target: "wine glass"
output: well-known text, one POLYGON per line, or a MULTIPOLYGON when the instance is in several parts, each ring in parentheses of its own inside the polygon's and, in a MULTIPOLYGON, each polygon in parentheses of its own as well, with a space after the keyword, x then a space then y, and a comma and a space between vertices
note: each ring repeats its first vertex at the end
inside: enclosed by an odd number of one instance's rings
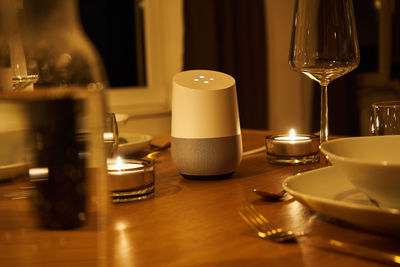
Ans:
POLYGON ((321 143, 328 140, 328 104, 327 87, 330 82, 340 77, 353 70, 358 66, 360 59, 359 48, 354 15, 352 0, 296 0, 289 58, 289 65, 293 70, 301 72, 321 85, 321 118, 320 139, 321 143))

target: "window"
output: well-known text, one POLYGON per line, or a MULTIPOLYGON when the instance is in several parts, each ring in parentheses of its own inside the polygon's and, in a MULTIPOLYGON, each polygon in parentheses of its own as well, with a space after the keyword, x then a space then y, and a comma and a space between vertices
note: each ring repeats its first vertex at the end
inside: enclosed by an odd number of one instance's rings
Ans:
POLYGON ((109 76, 118 66, 124 68, 133 68, 119 73, 125 73, 118 78, 118 73, 110 80, 111 86, 106 92, 111 110, 115 112, 126 113, 133 115, 144 115, 170 112, 170 90, 173 75, 181 70, 182 60, 183 40, 182 0, 125 0, 116 2, 111 0, 80 0, 82 22, 90 38, 96 43, 96 37, 99 44, 98 49, 103 53, 103 61, 109 64, 107 72, 109 76), (113 58, 107 53, 114 49, 119 59, 113 58), (116 13, 125 18, 115 20, 116 13), (123 60, 127 58, 128 63, 123 60), (117 43, 112 45, 113 41, 117 43))

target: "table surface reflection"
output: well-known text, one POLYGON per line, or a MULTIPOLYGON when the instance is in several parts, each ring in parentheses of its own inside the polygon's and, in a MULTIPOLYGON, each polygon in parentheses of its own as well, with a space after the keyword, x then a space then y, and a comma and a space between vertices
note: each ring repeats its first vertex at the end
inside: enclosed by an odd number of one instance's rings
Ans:
MULTIPOLYGON (((330 266, 334 265, 347 266, 380 266, 380 263, 330 251, 300 243, 276 244, 259 239, 238 215, 237 209, 240 205, 251 203, 273 222, 286 228, 302 230, 394 252, 400 254, 400 239, 364 231, 324 219, 295 200, 279 202, 264 202, 250 190, 255 187, 276 191, 280 190, 283 179, 299 170, 319 166, 317 165, 301 165, 295 166, 275 165, 268 163, 264 153, 253 154, 245 157, 236 173, 230 179, 210 181, 189 180, 181 177, 173 165, 169 151, 161 153, 156 166, 156 193, 153 199, 129 203, 111 204, 108 209, 107 230, 100 233, 91 225, 79 229, 63 231, 49 231, 39 228, 33 223, 27 223, 32 219, 24 212, 28 205, 27 200, 0 200, 0 266, 186 266, 330 266)), ((242 130, 244 151, 265 145, 265 136, 271 132, 253 130, 242 130)), ((154 143, 162 144, 169 140, 168 136, 153 139, 154 143)), ((13 185, 3 185, 0 188, 1 195, 13 185)))

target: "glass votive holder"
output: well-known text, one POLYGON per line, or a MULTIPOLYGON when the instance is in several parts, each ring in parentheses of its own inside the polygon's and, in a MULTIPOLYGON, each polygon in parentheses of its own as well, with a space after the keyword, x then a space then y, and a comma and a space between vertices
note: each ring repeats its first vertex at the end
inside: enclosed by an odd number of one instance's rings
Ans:
POLYGON ((369 133, 371 135, 396 135, 400 134, 400 101, 384 101, 380 102, 372 103, 371 108, 370 118, 369 133))
POLYGON ((320 141, 318 136, 314 135, 305 134, 295 135, 290 134, 290 135, 279 134, 277 135, 270 135, 266 137, 266 148, 267 160, 272 163, 277 164, 286 164, 290 165, 303 164, 309 164, 314 163, 319 161, 319 147, 320 141))
POLYGON ((128 202, 148 199, 154 197, 155 185, 155 166, 153 161, 139 160, 123 159, 119 158, 109 160, 107 165, 110 191, 112 202, 117 203, 128 202))

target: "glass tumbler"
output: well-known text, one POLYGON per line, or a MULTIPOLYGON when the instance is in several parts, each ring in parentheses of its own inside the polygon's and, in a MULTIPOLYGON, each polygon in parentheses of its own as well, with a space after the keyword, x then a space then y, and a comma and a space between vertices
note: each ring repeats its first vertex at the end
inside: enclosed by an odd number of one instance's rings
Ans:
POLYGON ((104 137, 104 141, 106 153, 107 158, 113 158, 118 155, 119 134, 118 126, 116 118, 115 113, 106 113, 105 116, 104 137))
POLYGON ((372 104, 371 109, 369 129, 369 135, 389 135, 400 134, 400 101, 383 101, 381 102, 377 102, 372 104))
MULTIPOLYGON (((31 197, 17 200, 0 198, 0 236, 5 238, 0 239, 0 262, 5 266, 106 266, 106 228, 107 206, 109 201, 104 136, 105 115, 106 111, 104 89, 108 84, 101 60, 80 25, 77 1, 73 0, 0 0, 0 112, 1 116, 0 131, 8 133, 12 131, 20 133, 20 140, 8 154, 17 153, 27 155, 22 158, 28 169, 24 179, 34 191, 31 197)), ((13 181, 0 183, 0 196, 24 186, 13 181)), ((0 139, 1 147, 10 140, 0 139)), ((0 166, 0 170, 4 170, 5 166, 0 166)))

